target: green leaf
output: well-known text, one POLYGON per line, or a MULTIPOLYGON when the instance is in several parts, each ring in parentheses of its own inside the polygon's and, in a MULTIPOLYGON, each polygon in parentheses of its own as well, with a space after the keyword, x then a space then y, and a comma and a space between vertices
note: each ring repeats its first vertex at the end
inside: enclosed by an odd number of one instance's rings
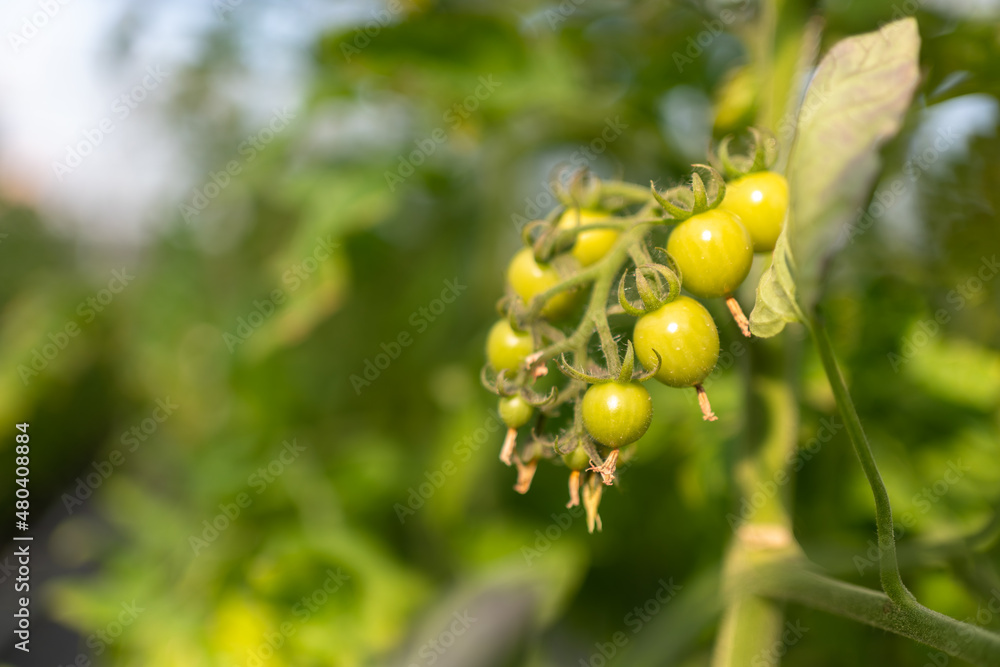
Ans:
POLYGON ((788 247, 787 226, 780 234, 773 252, 772 264, 763 274, 757 288, 755 306, 750 318, 752 336, 766 338, 774 336, 781 332, 787 323, 800 321, 804 319, 796 300, 796 284, 793 276, 794 266, 788 247))
POLYGON ((885 25, 881 30, 845 39, 837 43, 822 60, 807 91, 796 121, 796 136, 787 171, 791 195, 790 212, 784 229, 785 243, 775 250, 775 260, 758 285, 758 301, 750 317, 753 334, 768 338, 780 332, 786 322, 801 318, 801 311, 810 311, 818 299, 824 267, 845 236, 844 231, 862 205, 880 168, 879 149, 898 132, 919 78, 918 59, 920 42, 916 20, 908 18, 885 25), (795 269, 794 282, 788 268, 795 269))

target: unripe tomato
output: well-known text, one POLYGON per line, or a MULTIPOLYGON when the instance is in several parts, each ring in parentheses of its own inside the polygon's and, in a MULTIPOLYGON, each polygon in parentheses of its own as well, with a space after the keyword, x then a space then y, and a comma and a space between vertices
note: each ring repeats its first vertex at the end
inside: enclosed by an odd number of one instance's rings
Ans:
POLYGON ((591 464, 590 457, 583 448, 578 446, 577 448, 570 453, 562 455, 562 458, 567 467, 571 470, 582 470, 588 468, 591 464))
POLYGON ((667 245, 667 251, 673 257, 682 273, 682 286, 695 296, 710 298, 730 295, 748 275, 753 261, 753 249, 751 237, 739 219, 732 213, 717 208, 691 217, 680 224, 671 232, 667 245))
MULTIPOLYGON (((619 237, 620 233, 618 229, 596 229, 580 232, 577 236, 570 252, 579 261, 582 266, 588 266, 602 259, 612 247, 619 237)), ((561 229, 571 229, 576 226, 600 223, 607 220, 610 216, 604 212, 589 210, 568 209, 562 214, 556 226, 561 229)))
POLYGON ((613 448, 618 448, 638 440, 648 429, 652 416, 652 400, 647 390, 637 382, 622 384, 615 382, 608 382, 590 386, 584 396, 582 402, 582 419, 587 432, 600 444, 613 448))
POLYGON ((727 184, 725 197, 720 207, 737 215, 750 234, 755 252, 770 252, 774 247, 781 230, 789 205, 788 181, 780 174, 764 171, 749 174, 727 184))
POLYGON ((697 301, 683 295, 638 319, 634 329, 633 338, 635 353, 645 368, 652 369, 656 364, 656 352, 660 357, 660 366, 655 376, 658 381, 673 387, 686 387, 700 384, 713 369, 718 359, 720 348, 719 338, 716 326, 709 312, 697 301))
POLYGON ((526 357, 533 352, 533 343, 531 335, 526 332, 515 332, 505 318, 495 323, 488 334, 486 348, 488 362, 496 371, 507 370, 517 370, 524 362, 526 357))
MULTIPOLYGON (((561 280, 555 268, 547 264, 541 264, 535 261, 532 249, 526 247, 517 252, 510 263, 507 276, 508 282, 518 296, 527 303, 535 296, 558 284, 561 280)), ((575 293, 567 291, 555 295, 547 301, 541 310, 542 315, 549 318, 558 318, 567 314, 576 304, 575 293)))
POLYGON ((530 421, 534 411, 533 407, 519 396, 502 397, 499 402, 499 413, 502 419, 508 428, 519 429, 530 421))

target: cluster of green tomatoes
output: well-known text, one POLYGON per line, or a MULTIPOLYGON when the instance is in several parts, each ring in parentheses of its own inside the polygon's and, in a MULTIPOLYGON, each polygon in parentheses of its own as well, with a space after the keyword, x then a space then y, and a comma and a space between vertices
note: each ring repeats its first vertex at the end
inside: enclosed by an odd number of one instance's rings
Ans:
POLYGON ((754 129, 746 156, 729 156, 729 136, 720 143, 714 166, 694 165, 690 184, 662 192, 623 182, 604 182, 580 172, 558 190, 565 205, 524 228, 525 246, 514 255, 506 272, 506 296, 498 303, 501 316, 487 336, 483 384, 500 396, 499 413, 508 428, 500 459, 518 468, 517 492, 526 493, 540 459, 561 459, 570 471, 568 507, 580 505, 581 490, 591 532, 601 524, 597 510, 604 485, 614 484, 620 454, 646 432, 652 420, 652 399, 642 382, 651 378, 671 387, 696 389, 704 420, 716 420, 702 383, 715 367, 721 349, 716 323, 698 299, 724 298, 743 334, 750 336, 749 324, 733 293, 749 274, 755 253, 769 253, 774 247, 787 214, 789 194, 785 177, 767 169, 770 156, 763 135, 754 129), (520 446, 517 435, 527 432, 520 446))

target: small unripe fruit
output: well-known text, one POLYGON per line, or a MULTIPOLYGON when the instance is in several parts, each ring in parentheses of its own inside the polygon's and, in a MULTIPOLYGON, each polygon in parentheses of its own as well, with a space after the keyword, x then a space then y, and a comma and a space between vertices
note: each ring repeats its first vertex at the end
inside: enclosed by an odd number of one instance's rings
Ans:
MULTIPOLYGON (((570 252, 579 261, 582 266, 588 266, 602 259, 612 247, 619 237, 620 231, 616 229, 592 229, 578 233, 570 252)), ((569 229, 578 226, 601 223, 609 219, 610 215, 597 211, 573 209, 567 209, 560 218, 557 227, 561 229, 569 229)))
POLYGON ((593 439, 599 443, 611 448, 618 448, 638 440, 648 429, 652 416, 652 400, 647 390, 637 382, 622 384, 615 382, 607 382, 591 386, 584 395, 581 408, 584 426, 593 439))
POLYGON ((713 209, 684 220, 671 232, 667 245, 667 251, 676 262, 682 274, 682 287, 693 295, 704 298, 727 296, 733 293, 749 273, 753 259, 753 247, 750 235, 739 219, 729 211, 713 209))
POLYGON ((591 464, 590 457, 582 447, 578 447, 568 454, 562 455, 562 458, 567 467, 571 470, 582 470, 588 468, 591 464))
POLYGON ((488 362, 496 371, 507 370, 516 370, 523 364, 527 356, 533 352, 533 343, 531 335, 526 332, 515 332, 508 321, 504 319, 496 322, 491 329, 487 338, 486 349, 488 362))
POLYGON ((700 384, 714 368, 719 356, 720 346, 717 328, 709 312, 700 303, 686 296, 680 297, 641 317, 636 323, 633 334, 634 352, 646 369, 655 368, 657 353, 660 358, 660 366, 654 378, 671 387, 686 387, 700 384))
POLYGON ((727 184, 726 193, 720 208, 737 214, 751 236, 754 252, 772 252, 782 228, 789 207, 789 193, 787 180, 780 174, 763 171, 749 174, 727 184))
MULTIPOLYGON (((523 248, 515 254, 508 268, 507 279, 514 292, 527 304, 533 297, 557 285, 562 280, 555 268, 550 265, 536 262, 531 248, 523 248)), ((541 309, 541 315, 555 320, 569 313, 576 304, 576 294, 571 291, 565 291, 552 296, 541 309)))
POLYGON ((508 427, 514 429, 519 429, 530 421, 534 411, 533 407, 519 396, 502 397, 499 402, 499 413, 501 418, 508 427))

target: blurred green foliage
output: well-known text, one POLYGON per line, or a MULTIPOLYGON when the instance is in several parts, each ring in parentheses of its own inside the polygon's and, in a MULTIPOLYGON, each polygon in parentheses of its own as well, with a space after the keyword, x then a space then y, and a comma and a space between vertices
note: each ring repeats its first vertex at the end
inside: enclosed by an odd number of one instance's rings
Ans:
MULTIPOLYGON (((754 89, 726 97, 734 68, 758 66, 747 43, 757 3, 739 3, 738 19, 679 71, 675 61, 718 15, 721 5, 595 1, 547 3, 424 3, 406 8, 347 59, 342 44, 356 45, 354 25, 325 35, 314 45, 308 98, 292 123, 187 225, 178 213, 157 242, 135 251, 81 245, 55 236, 27 207, 7 207, 0 221, 0 423, 31 422, 33 519, 56 566, 67 572, 36 594, 48 616, 80 633, 64 660, 84 651, 104 665, 432 665, 427 648, 455 612, 473 609, 475 652, 445 654, 438 665, 582 665, 619 631, 628 638, 623 665, 708 665, 718 608, 717 575, 737 500, 728 480, 743 427, 745 354, 711 382, 718 424, 698 420, 693 396, 653 386, 655 419, 619 484, 604 493, 603 532, 588 536, 582 516, 566 511, 566 470, 544 465, 527 497, 512 492, 513 472, 495 460, 502 435, 478 375, 506 260, 519 245, 518 221, 545 214, 553 202, 545 187, 552 167, 590 148, 589 167, 602 176, 673 185, 703 156, 719 113, 729 119, 714 134, 754 118, 754 89), (136 277, 91 322, 77 310, 123 267, 136 277), (25 382, 22 369, 72 320, 81 332, 25 382), (125 461, 68 513, 66 498, 117 450, 125 461), (682 585, 681 593, 636 628, 634 609, 651 599, 663 580, 682 585), (113 642, 93 641, 133 599, 143 609, 113 642), (178 406, 152 433, 142 430, 160 399, 178 406), (448 280, 463 287, 453 303, 434 311, 448 280), (125 438, 135 426, 144 434, 133 452, 125 438), (622 131, 596 146, 610 122, 622 131), (305 448, 282 460, 285 442, 305 448)), ((925 78, 904 132, 886 151, 883 184, 899 177, 932 110, 978 94, 992 103, 991 127, 967 137, 906 184, 908 197, 848 246, 836 263, 827 298, 833 333, 897 512, 913 516, 899 544, 907 581, 928 606, 961 619, 973 616, 999 582, 997 548, 972 557, 958 541, 986 523, 1000 497, 1000 280, 983 280, 959 302, 953 297, 1000 248, 997 106, 1000 36, 995 23, 920 11, 925 78), (943 308, 949 316, 932 336, 920 327, 943 308), (949 462, 968 469, 939 493, 949 462)), ((857 568, 875 536, 870 492, 842 432, 805 464, 794 486, 795 533, 813 559, 851 581, 877 587, 877 566, 857 568)), ((929 652, 916 643, 795 606, 785 614, 810 630, 784 657, 787 665, 923 664, 929 652)), ((203 126, 189 140, 209 173, 231 159, 242 136, 261 129, 238 116, 198 116, 240 57, 207 51, 172 110, 179 126, 203 126)), ((893 17, 890 2, 787 4, 791 15, 825 17, 824 45, 893 17)), ((818 362, 807 348, 801 376, 801 442, 807 442, 835 410, 818 362)), ((722 326, 723 348, 743 352, 735 326, 722 326)), ((0 506, 11 506, 14 487, 4 484, 0 506)))

